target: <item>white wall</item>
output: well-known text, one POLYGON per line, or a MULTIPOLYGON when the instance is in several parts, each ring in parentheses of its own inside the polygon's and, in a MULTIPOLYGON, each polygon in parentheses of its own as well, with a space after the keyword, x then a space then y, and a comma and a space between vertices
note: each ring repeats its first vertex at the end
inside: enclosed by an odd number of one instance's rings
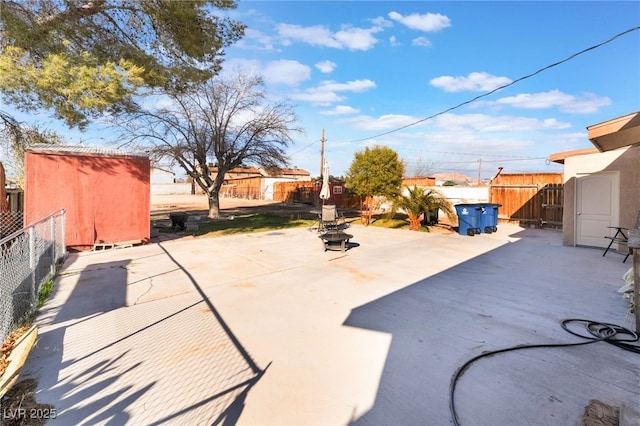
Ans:
MULTIPOLYGON (((165 184, 161 183, 155 184, 155 183, 150 185, 152 195, 158 195, 181 194, 191 194, 192 187, 191 183, 169 183, 165 184)), ((197 193, 201 193, 202 191, 197 191, 197 193)), ((199 187, 195 188, 198 190, 199 187)))
MULTIPOLYGON (((489 196, 489 187, 476 187, 454 186, 432 186, 424 188, 435 190, 442 194, 452 205, 459 204, 484 203, 488 202, 489 196)), ((381 207, 387 211, 391 206, 387 203, 383 203, 381 207)), ((406 188, 404 192, 408 191, 406 188)))
POLYGON ((264 200, 274 200, 274 184, 277 182, 294 182, 298 179, 286 178, 279 178, 263 177, 261 183, 261 190, 262 196, 264 200))
POLYGON ((156 168, 151 168, 150 182, 153 186, 153 184, 170 184, 174 183, 175 173, 156 168))
POLYGON ((433 189, 443 194, 446 199, 451 202, 451 205, 469 203, 484 203, 488 202, 489 196, 489 187, 475 187, 453 186, 437 186, 435 187, 429 187, 429 189, 433 189))
POLYGON ((624 154, 629 148, 623 148, 616 150, 606 152, 572 156, 565 159, 564 170, 564 176, 565 184, 570 178, 575 177, 579 174, 595 173, 604 170, 616 160, 624 154))

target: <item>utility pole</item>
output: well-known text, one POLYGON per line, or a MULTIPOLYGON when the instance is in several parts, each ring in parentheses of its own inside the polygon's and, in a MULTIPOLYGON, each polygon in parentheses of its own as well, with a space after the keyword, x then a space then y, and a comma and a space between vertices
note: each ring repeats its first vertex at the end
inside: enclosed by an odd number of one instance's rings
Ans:
POLYGON ((482 159, 479 159, 478 162, 479 166, 478 167, 478 173, 477 184, 480 185, 481 179, 481 171, 482 159))
POLYGON ((320 170, 320 177, 322 178, 324 166, 324 151, 325 137, 324 128, 322 130, 321 143, 321 147, 320 170))

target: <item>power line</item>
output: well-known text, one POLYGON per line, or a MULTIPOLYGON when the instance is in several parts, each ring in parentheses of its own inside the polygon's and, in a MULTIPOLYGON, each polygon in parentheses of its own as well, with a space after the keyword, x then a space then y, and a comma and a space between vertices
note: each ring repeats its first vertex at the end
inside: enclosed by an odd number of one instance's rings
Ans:
POLYGON ((315 141, 307 145, 306 145, 300 149, 292 153, 291 153, 287 155, 292 156, 299 153, 300 152, 306 149, 319 142, 322 142, 319 139, 315 141))
POLYGON ((571 60, 578 56, 607 44, 624 35, 640 29, 640 26, 636 26, 614 36, 602 42, 577 52, 562 60, 546 66, 534 72, 519 78, 507 84, 498 87, 490 91, 475 97, 469 100, 414 122, 386 132, 360 139, 346 141, 350 143, 360 142, 394 133, 399 131, 416 125, 459 108, 463 106, 474 102, 482 98, 490 95, 500 90, 511 86, 519 82, 532 77, 549 69, 555 67, 571 60))

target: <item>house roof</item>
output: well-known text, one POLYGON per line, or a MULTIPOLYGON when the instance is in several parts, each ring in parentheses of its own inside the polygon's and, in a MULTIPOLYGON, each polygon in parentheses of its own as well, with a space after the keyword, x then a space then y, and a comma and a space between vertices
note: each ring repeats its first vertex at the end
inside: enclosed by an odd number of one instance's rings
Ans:
MULTIPOLYGON (((259 170, 256 168, 252 166, 247 166, 249 167, 237 167, 230 170, 226 173, 236 173, 255 174, 261 174, 259 170)), ((218 171, 218 167, 216 166, 209 166, 209 170, 212 171, 218 171)))
POLYGON ((431 176, 439 181, 448 181, 459 182, 470 183, 475 181, 468 176, 455 172, 449 173, 436 173, 431 176))
POLYGON ((596 147, 589 148, 573 150, 550 154, 548 158, 550 162, 554 162, 560 164, 564 164, 566 158, 581 155, 591 154, 600 152, 596 147))
MULTIPOLYGON (((303 169, 293 168, 284 168, 278 170, 278 175, 294 175, 309 176, 310 174, 309 172, 303 169)), ((269 173, 267 172, 265 171, 265 173, 269 173)))
MULTIPOLYGON (((227 172, 229 174, 235 174, 239 173, 247 175, 251 175, 267 177, 280 177, 285 175, 310 176, 309 172, 303 169, 293 168, 289 168, 279 169, 276 173, 272 173, 267 170, 263 168, 258 169, 258 168, 251 166, 247 166, 245 167, 237 167, 232 169, 227 172)), ((209 166, 210 172, 218 172, 218 167, 216 166, 209 166)))
POLYGON ((90 146, 72 145, 44 144, 34 144, 27 149, 28 152, 56 155, 91 156, 127 157, 139 157, 148 158, 148 154, 144 153, 130 151, 126 151, 115 148, 95 147, 90 146))
POLYGON ((600 152, 608 151, 631 145, 640 144, 640 111, 599 123, 587 127, 589 140, 593 143, 600 152))

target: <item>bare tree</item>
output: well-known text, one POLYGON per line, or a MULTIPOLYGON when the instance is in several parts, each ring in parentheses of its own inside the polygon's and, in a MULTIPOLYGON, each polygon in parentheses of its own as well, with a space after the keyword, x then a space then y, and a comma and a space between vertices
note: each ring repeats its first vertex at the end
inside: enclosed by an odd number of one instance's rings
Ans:
POLYGON ((172 158, 205 191, 209 199, 209 218, 220 217, 219 194, 226 173, 236 167, 250 164, 270 169, 277 169, 287 165, 286 147, 292 142, 291 134, 302 130, 295 125, 298 119, 291 105, 286 102, 269 103, 265 92, 263 78, 238 72, 232 77, 219 76, 199 85, 194 90, 187 93, 175 93, 170 95, 173 105, 156 111, 143 113, 127 125, 128 133, 133 136, 132 143, 146 147, 153 157, 172 158), (217 164, 217 174, 211 175, 208 166, 210 162, 217 164))
POLYGON ((35 144, 58 144, 63 142, 62 137, 53 131, 41 130, 34 126, 30 126, 18 121, 10 115, 0 110, 0 148, 3 152, 7 161, 5 165, 12 173, 21 186, 25 183, 23 182, 24 164, 24 155, 28 147, 35 144))
POLYGON ((424 161, 421 156, 416 159, 406 160, 407 168, 406 173, 407 177, 422 177, 429 176, 433 171, 435 167, 433 161, 424 161))

